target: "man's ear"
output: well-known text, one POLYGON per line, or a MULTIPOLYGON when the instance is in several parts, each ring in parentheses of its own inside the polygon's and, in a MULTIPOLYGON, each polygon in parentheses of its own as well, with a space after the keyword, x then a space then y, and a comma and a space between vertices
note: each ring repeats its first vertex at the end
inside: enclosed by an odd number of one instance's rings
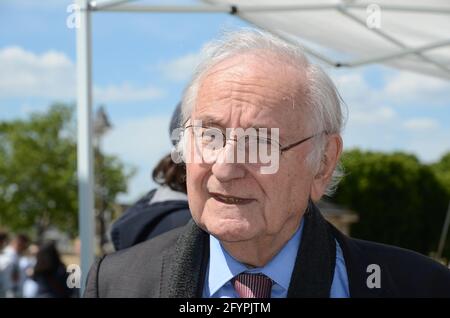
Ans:
POLYGON ((327 140, 325 148, 321 158, 320 159, 320 166, 316 174, 313 179, 311 186, 311 199, 315 202, 319 200, 323 195, 330 181, 341 154, 342 152, 343 144, 341 136, 338 134, 327 135, 327 140))

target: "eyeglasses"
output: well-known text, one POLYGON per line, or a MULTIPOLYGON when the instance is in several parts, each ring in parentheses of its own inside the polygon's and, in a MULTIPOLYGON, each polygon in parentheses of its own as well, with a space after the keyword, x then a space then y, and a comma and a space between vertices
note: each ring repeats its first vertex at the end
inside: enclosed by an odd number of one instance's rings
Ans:
MULTIPOLYGON (((282 146, 277 140, 266 137, 267 136, 266 129, 247 129, 244 134, 242 134, 234 138, 228 138, 223 130, 219 128, 211 126, 195 125, 187 125, 184 130, 193 129, 196 145, 201 146, 202 151, 214 154, 219 150, 224 149, 228 141, 235 141, 239 150, 245 151, 245 158, 251 158, 261 152, 260 148, 264 151, 274 151, 278 150, 280 155, 285 152, 305 142, 326 132, 322 131, 285 146, 282 146)), ((255 162, 259 161, 257 158, 255 162)))

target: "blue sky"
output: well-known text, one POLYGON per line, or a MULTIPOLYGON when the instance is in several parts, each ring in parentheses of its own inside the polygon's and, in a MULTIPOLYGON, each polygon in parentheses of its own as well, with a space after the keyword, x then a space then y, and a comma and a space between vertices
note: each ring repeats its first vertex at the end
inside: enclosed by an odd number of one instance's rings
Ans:
MULTIPOLYGON (((122 160, 138 169, 138 173, 131 182, 129 193, 120 197, 120 201, 131 202, 154 186, 150 176, 153 167, 161 156, 170 150, 168 131, 169 119, 193 68, 202 45, 219 35, 221 31, 247 26, 247 24, 232 16, 224 14, 151 14, 95 13, 93 17, 93 64, 94 106, 104 104, 114 126, 113 130, 105 137, 104 146, 106 152, 118 155, 122 160)), ((351 70, 341 70, 327 69, 336 83, 348 107, 348 120, 344 136, 345 148, 359 147, 365 149, 388 151, 403 150, 414 154, 427 163, 434 161, 450 149, 450 83, 430 77, 375 65, 351 70)), ((0 120, 26 117, 30 112, 45 110, 54 101, 75 102, 75 30, 66 27, 67 7, 73 1, 59 0, 0 0, 0 120)), ((165 3, 189 4, 197 1, 178 1, 172 0, 165 3)), ((145 1, 155 3, 162 1, 145 1)))

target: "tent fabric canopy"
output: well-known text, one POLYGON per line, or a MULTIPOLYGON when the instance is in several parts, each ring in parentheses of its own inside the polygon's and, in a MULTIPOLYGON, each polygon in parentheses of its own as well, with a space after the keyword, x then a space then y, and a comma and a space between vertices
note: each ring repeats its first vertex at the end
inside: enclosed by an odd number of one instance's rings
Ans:
MULTIPOLYGON (((353 67, 375 63, 384 63, 390 66, 443 78, 450 79, 450 1, 442 0, 429 0, 425 2, 415 2, 407 0, 350 1, 284 0, 280 1, 268 0, 240 0, 235 7, 235 14, 246 21, 285 38, 298 40, 310 54, 328 64, 340 67, 353 67), (366 22, 376 16, 369 6, 375 4, 379 6, 380 28, 369 28, 366 22)), ((205 1, 212 6, 233 6, 237 2, 230 0, 205 1)))

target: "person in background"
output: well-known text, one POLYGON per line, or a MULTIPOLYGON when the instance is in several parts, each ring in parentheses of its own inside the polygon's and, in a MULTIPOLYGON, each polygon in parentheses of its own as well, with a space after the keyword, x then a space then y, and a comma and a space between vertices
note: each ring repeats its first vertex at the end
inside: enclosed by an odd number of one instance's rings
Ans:
MULTIPOLYGON (((3 248, 7 245, 8 241, 8 233, 5 231, 0 231, 0 261, 3 257, 2 256, 3 252, 3 248)), ((6 291, 5 290, 5 284, 4 279, 3 270, 1 267, 1 263, 0 266, 0 298, 4 298, 5 296, 6 291)))
POLYGON ((2 253, 4 247, 7 245, 9 236, 8 237, 8 233, 5 231, 0 231, 0 253, 2 253))
MULTIPOLYGON (((32 276, 33 279, 36 283, 35 294, 32 296, 36 298, 69 298, 74 296, 73 292, 67 285, 68 274, 65 266, 61 259, 54 242, 48 242, 40 246, 36 256, 36 264, 32 276)), ((31 294, 27 296, 31 298, 31 294)))
POLYGON ((26 278, 26 273, 21 264, 22 259, 28 247, 30 240, 28 236, 24 234, 18 234, 4 250, 0 257, 0 271, 2 274, 3 288, 5 297, 10 298, 18 298, 22 297, 23 284, 26 278))
MULTIPOLYGON (((161 159, 154 169, 152 176, 154 181, 160 185, 158 188, 152 190, 139 200, 132 206, 112 225, 111 236, 116 251, 124 249, 150 239, 163 233, 186 224, 191 218, 187 200, 186 189, 185 168, 185 164, 177 164, 172 161, 170 153, 161 159)), ((169 131, 170 134, 180 126, 180 111, 181 103, 176 108, 172 116, 169 131)))
POLYGON ((31 298, 35 297, 37 290, 37 285, 33 278, 34 268, 36 264, 36 260, 37 254, 39 250, 39 244, 30 244, 26 254, 22 258, 19 263, 21 269, 25 272, 26 276, 23 284, 22 297, 25 298, 31 298))

